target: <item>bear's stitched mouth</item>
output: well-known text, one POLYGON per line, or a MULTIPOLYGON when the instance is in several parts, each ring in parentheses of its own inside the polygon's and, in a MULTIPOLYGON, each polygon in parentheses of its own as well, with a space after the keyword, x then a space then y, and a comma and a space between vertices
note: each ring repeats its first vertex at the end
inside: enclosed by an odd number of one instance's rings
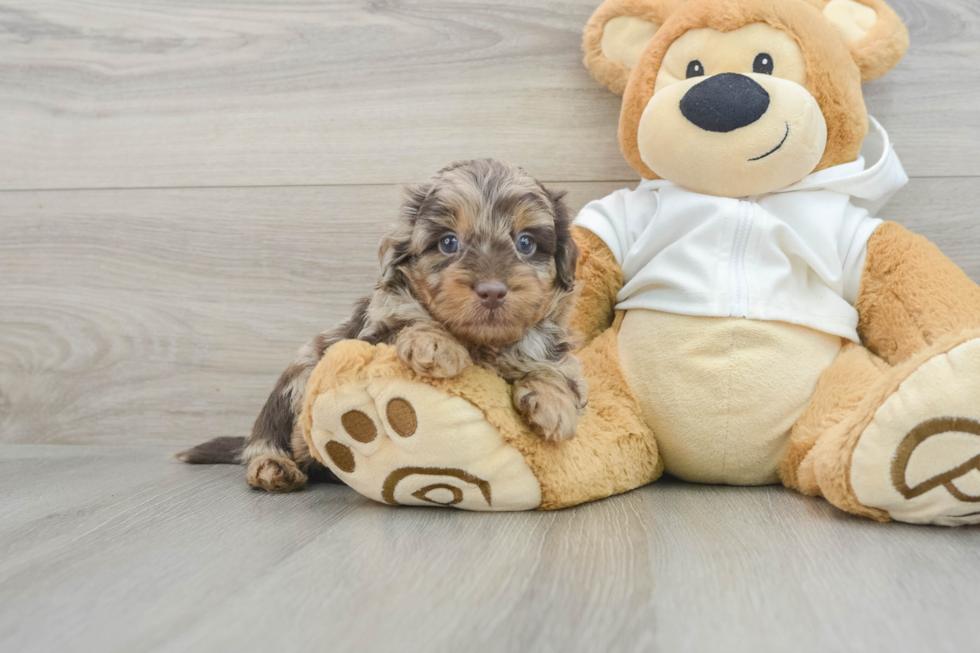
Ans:
POLYGON ((788 123, 786 123, 786 130, 783 138, 778 145, 777 145, 772 149, 764 154, 760 156, 748 159, 748 161, 756 161, 766 157, 770 155, 780 149, 785 142, 788 137, 789 131, 790 131, 788 123))

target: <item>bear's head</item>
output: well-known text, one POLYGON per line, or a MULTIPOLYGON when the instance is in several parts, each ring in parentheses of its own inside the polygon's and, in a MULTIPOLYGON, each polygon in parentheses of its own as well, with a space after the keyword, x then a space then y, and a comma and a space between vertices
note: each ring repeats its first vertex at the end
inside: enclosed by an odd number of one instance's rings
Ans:
POLYGON ((855 160, 869 127, 860 83, 884 75, 900 60, 908 44, 908 35, 899 17, 880 0, 606 0, 591 18, 584 32, 585 63, 596 79, 624 97, 619 126, 620 149, 631 165, 646 179, 664 179, 695 191, 719 196, 736 197, 766 193, 792 185, 814 171, 855 160))

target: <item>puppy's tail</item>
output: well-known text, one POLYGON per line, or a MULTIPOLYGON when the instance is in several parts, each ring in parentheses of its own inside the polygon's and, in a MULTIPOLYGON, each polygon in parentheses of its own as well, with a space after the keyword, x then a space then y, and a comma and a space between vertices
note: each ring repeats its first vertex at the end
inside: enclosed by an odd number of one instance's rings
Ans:
POLYGON ((218 437, 198 445, 188 450, 179 453, 175 455, 177 459, 190 464, 238 464, 242 462, 241 457, 245 447, 246 437, 218 437))

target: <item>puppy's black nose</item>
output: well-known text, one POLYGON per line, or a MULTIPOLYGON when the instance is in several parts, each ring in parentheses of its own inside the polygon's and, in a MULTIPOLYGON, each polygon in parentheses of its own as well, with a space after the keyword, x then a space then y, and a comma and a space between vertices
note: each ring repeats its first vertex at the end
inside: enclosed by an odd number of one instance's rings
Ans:
POLYGON ((693 124, 705 130, 715 132, 729 132, 756 122, 767 110, 770 100, 769 96, 763 87, 747 76, 734 73, 721 73, 713 76, 691 87, 680 101, 680 112, 693 124))
POLYGON ((481 303, 485 308, 492 309, 496 308, 503 304, 507 294, 508 290, 506 285, 498 281, 481 282, 475 287, 475 291, 481 303))

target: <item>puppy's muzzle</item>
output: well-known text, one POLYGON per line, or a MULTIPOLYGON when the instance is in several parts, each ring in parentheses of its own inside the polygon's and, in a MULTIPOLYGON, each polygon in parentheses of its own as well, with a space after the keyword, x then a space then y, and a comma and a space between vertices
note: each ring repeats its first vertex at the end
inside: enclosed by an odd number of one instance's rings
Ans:
POLYGON ((747 76, 735 73, 721 73, 713 76, 692 86, 680 101, 680 110, 686 119, 695 125, 707 131, 718 132, 728 132, 752 124, 764 115, 768 108, 770 101, 769 95, 762 86, 747 76))
POLYGON ((500 307, 505 301, 508 291, 507 286, 501 282, 497 281, 481 282, 474 289, 483 307, 489 309, 494 309, 500 307))

